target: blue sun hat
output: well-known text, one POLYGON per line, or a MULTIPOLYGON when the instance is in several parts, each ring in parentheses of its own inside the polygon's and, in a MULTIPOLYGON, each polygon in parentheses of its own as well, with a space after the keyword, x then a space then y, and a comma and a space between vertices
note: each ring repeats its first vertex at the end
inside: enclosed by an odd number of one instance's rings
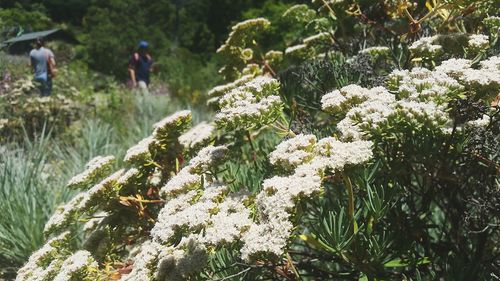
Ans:
POLYGON ((142 39, 139 43, 139 48, 142 49, 146 49, 148 46, 149 45, 147 41, 143 40, 142 39))

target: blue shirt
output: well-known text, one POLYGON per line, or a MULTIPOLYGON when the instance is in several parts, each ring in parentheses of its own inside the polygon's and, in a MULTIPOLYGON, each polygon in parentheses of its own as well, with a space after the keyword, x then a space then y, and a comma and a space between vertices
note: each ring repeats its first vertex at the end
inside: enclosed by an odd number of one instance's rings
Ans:
POLYGON ((49 59, 54 57, 54 55, 50 49, 47 49, 43 47, 42 47, 38 49, 34 49, 30 52, 30 56, 31 64, 34 69, 34 79, 36 80, 40 80, 47 81, 49 76, 48 71, 48 67, 49 59))

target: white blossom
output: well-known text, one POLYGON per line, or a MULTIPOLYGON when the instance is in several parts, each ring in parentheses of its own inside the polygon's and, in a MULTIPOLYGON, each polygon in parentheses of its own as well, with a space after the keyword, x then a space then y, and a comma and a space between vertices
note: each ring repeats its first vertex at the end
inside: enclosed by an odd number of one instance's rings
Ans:
POLYGON ((217 86, 212 89, 208 92, 208 96, 213 97, 217 97, 222 95, 237 87, 238 87, 248 82, 253 79, 253 75, 245 75, 234 81, 227 84, 217 86))
POLYGON ((100 182, 87 191, 84 195, 82 200, 78 204, 76 207, 76 212, 87 212, 93 207, 97 206, 104 202, 106 202, 113 196, 114 188, 117 182, 124 173, 125 169, 121 169, 100 182))
POLYGON ((476 128, 484 128, 488 126, 491 122, 491 117, 487 115, 484 115, 480 118, 475 120, 469 121, 465 124, 467 127, 476 128))
POLYGON ((200 271, 206 264, 208 260, 208 254, 205 246, 199 242, 196 236, 189 236, 183 238, 179 244, 175 247, 164 248, 160 253, 159 258, 159 262, 156 273, 155 280, 164 280, 181 281, 189 279, 189 276, 200 271))
POLYGON ((114 186, 125 170, 122 169, 106 178, 87 191, 79 193, 66 204, 58 207, 53 215, 48 220, 44 228, 44 234, 50 234, 69 225, 72 219, 78 215, 88 211, 93 207, 107 201, 112 192, 114 186))
POLYGON ((472 62, 470 60, 466 59, 457 59, 453 58, 446 61, 443 61, 440 65, 436 67, 436 71, 438 72, 442 72, 450 75, 454 77, 458 77, 463 76, 465 71, 471 69, 472 62))
POLYGON ((30 256, 27 262, 17 273, 16 281, 34 281, 51 280, 59 269, 62 263, 59 257, 59 255, 63 249, 67 247, 70 236, 70 232, 66 231, 48 241, 39 249, 30 256), (43 265, 52 260, 47 267, 43 265))
POLYGON ((179 143, 186 149, 193 149, 200 146, 204 144, 210 140, 215 130, 215 127, 205 122, 201 122, 185 133, 179 137, 179 143))
POLYGON ((289 236, 293 227, 292 223, 287 220, 273 220, 274 224, 270 222, 261 224, 252 224, 249 230, 243 236, 241 240, 243 243, 241 250, 241 255, 242 259, 249 261, 257 255, 261 253, 266 254, 270 253, 278 256, 282 255, 287 244, 289 236))
POLYGON ((132 271, 128 274, 122 277, 120 280, 127 281, 134 281, 139 280, 150 281, 154 280, 156 269, 158 262, 158 256, 161 249, 161 245, 157 243, 149 241, 146 241, 141 245, 140 252, 135 256, 134 261, 134 265, 132 271))
POLYGON ((85 171, 71 178, 68 183, 66 187, 73 188, 85 188, 94 181, 105 175, 106 172, 108 171, 115 160, 115 156, 107 156, 105 157, 101 156, 97 156, 91 160, 86 164, 85 171))
POLYGON ((180 131, 184 130, 191 120, 192 116, 191 115, 191 111, 187 110, 182 110, 184 111, 179 111, 169 116, 154 124, 153 127, 154 128, 153 135, 157 140, 162 139, 166 137, 172 133, 178 134, 180 131))
POLYGON ((150 147, 152 145, 156 142, 156 139, 152 136, 150 136, 145 138, 135 145, 128 149, 124 158, 124 161, 129 163, 142 160, 146 160, 151 158, 150 147))
POLYGON ((267 123, 277 117, 281 109, 282 103, 280 98, 274 94, 279 90, 279 83, 276 79, 265 76, 258 76, 252 80, 230 91, 219 99, 220 110, 215 117, 215 122, 218 127, 223 127, 230 129, 237 127, 241 127, 246 128, 258 125, 262 125, 267 123))
POLYGON ((346 104, 347 100, 340 92, 339 90, 334 90, 322 96, 321 102, 322 104, 322 109, 331 113, 334 113, 342 111, 345 104, 346 104))
POLYGON ((303 38, 303 43, 309 46, 316 43, 328 43, 330 36, 331 35, 327 32, 320 32, 320 33, 310 36, 304 39, 303 38))
POLYGON ((362 54, 367 54, 371 56, 387 55, 390 53, 390 49, 388 47, 382 46, 375 46, 367 48, 366 48, 360 51, 359 53, 362 54))
POLYGON ((500 69, 500 56, 493 56, 485 60, 480 62, 481 68, 483 70, 499 71, 500 69))
POLYGON ((193 174, 189 172, 190 167, 185 167, 177 174, 170 179, 166 184, 166 185, 161 188, 160 192, 162 195, 173 196, 179 193, 184 193, 191 189, 195 189, 201 186, 202 178, 199 174, 193 174))
POLYGON ((229 35, 224 44, 219 47, 216 52, 221 53, 225 52, 229 50, 234 46, 243 47, 250 38, 252 38, 253 33, 266 29, 271 25, 270 21, 264 18, 254 18, 256 19, 251 19, 240 22, 233 26, 231 31, 229 35))
POLYGON ((281 142, 269 156, 270 162, 274 165, 279 167, 288 168, 293 168, 311 159, 313 156, 312 150, 316 142, 316 137, 313 135, 306 135, 300 134, 290 139, 283 142, 281 142))
POLYGON ((211 146, 211 145, 204 148, 198 152, 197 156, 190 160, 189 165, 189 172, 194 173, 199 173, 209 171, 210 168, 215 166, 221 162, 225 157, 228 151, 227 146, 211 146))
POLYGON ((489 46, 489 38, 487 35, 479 34, 473 34, 469 36, 468 44, 471 49, 476 50, 483 50, 488 48, 489 46))
POLYGON ((434 44, 437 38, 436 36, 431 36, 433 37, 423 37, 413 43, 409 48, 409 50, 413 53, 418 56, 429 57, 433 57, 441 53, 442 51, 442 46, 437 44, 434 44))
POLYGON ((291 46, 286 48, 285 50, 285 54, 287 55, 299 53, 307 52, 307 50, 308 46, 305 44, 299 44, 297 45, 291 46))
POLYGON ((178 230, 185 228, 192 229, 201 229, 208 223, 211 215, 211 211, 217 207, 216 199, 220 196, 227 192, 227 187, 222 185, 214 184, 205 188, 201 197, 194 203, 190 204, 189 201, 193 199, 198 193, 194 190, 187 193, 179 195, 175 198, 170 200, 159 213, 158 217, 158 221, 151 231, 151 234, 154 239, 158 241, 168 242, 178 230), (184 202, 180 202, 179 198, 182 198, 184 202))
POLYGON ((66 259, 62 265, 60 270, 53 280, 56 281, 69 281, 77 279, 82 279, 88 275, 86 271, 90 268, 97 269, 98 265, 97 263, 88 251, 80 250, 75 253, 66 259))
POLYGON ((241 192, 230 194, 217 206, 218 212, 210 217, 210 224, 206 227, 204 236, 201 238, 204 243, 211 245, 218 245, 222 243, 231 243, 240 239, 242 235, 254 222, 250 219, 250 211, 242 202, 248 198, 248 194, 241 192))
POLYGON ((44 234, 49 234, 67 225, 75 214, 77 213, 78 207, 81 201, 83 201, 87 195, 86 191, 78 194, 74 197, 66 204, 60 206, 56 209, 54 213, 49 219, 45 225, 44 230, 44 234))
POLYGON ((140 172, 139 170, 135 168, 132 168, 128 170, 119 178, 118 178, 117 182, 120 186, 124 186, 130 184, 131 184, 135 181, 134 180, 138 178, 140 174, 140 172))

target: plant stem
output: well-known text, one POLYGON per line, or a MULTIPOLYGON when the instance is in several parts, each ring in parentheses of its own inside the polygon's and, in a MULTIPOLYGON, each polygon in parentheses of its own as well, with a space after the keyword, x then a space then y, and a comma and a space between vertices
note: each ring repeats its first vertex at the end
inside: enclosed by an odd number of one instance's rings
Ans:
POLYGON ((349 177, 344 173, 343 174, 343 180, 347 190, 348 194, 348 215, 353 225, 352 231, 352 235, 353 234, 357 232, 357 225, 355 221, 354 214, 354 197, 352 183, 349 177))
POLYGON ((256 152, 252 139, 251 135, 250 130, 246 130, 246 134, 248 139, 249 140, 252 151, 252 162, 254 163, 255 167, 256 169, 257 167, 256 159, 257 157, 256 152))

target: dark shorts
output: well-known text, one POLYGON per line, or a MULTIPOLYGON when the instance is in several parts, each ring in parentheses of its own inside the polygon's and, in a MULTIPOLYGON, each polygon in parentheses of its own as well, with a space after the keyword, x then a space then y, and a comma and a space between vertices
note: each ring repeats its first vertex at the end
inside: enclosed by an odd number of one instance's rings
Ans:
POLYGON ((40 94, 42 97, 46 96, 50 96, 52 91, 52 80, 49 76, 47 80, 41 80, 43 79, 38 80, 34 80, 37 82, 39 91, 40 91, 40 94))

